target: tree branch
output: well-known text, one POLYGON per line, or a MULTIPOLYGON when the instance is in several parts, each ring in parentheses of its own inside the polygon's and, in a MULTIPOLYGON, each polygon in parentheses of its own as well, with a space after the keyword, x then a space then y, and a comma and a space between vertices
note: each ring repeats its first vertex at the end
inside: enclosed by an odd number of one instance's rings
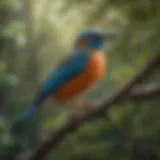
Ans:
POLYGON ((116 101, 113 101, 115 102, 111 105, 115 104, 113 105, 121 103, 127 100, 132 101, 137 101, 146 100, 154 98, 160 98, 160 84, 154 84, 152 85, 147 85, 142 88, 143 87, 137 87, 133 88, 131 92, 127 95, 116 101))
POLYGON ((126 99, 128 98, 128 100, 135 101, 143 100, 147 100, 153 98, 160 98, 160 84, 155 84, 153 85, 149 85, 149 86, 142 88, 144 89, 140 88, 136 88, 130 93, 128 97, 125 98, 126 99))
POLYGON ((108 110, 111 105, 117 103, 115 102, 120 102, 124 100, 124 97, 127 97, 128 100, 134 100, 139 99, 137 97, 141 98, 144 92, 136 91, 132 90, 134 86, 140 83, 148 77, 160 64, 160 55, 159 53, 155 56, 146 64, 144 68, 135 75, 131 81, 130 81, 123 87, 114 93, 109 97, 108 96, 105 100, 101 100, 97 102, 93 105, 91 104, 93 107, 94 108, 92 112, 86 112, 78 116, 77 115, 77 119, 73 121, 66 121, 66 123, 64 124, 49 136, 48 138, 28 160, 43 160, 44 158, 51 148, 55 148, 59 142, 63 140, 66 136, 67 138, 68 133, 71 132, 88 120, 90 120, 94 118, 99 118, 103 116, 106 111, 107 110, 108 110), (131 94, 130 92, 131 90, 131 94))

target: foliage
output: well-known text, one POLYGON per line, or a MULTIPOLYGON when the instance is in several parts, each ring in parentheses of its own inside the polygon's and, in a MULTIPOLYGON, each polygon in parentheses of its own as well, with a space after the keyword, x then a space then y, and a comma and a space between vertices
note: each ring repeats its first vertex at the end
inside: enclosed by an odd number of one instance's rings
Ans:
MULTIPOLYGON (((98 86, 95 91, 88 95, 85 95, 86 100, 92 100, 106 94, 110 94, 113 90, 120 87, 131 78, 134 74, 159 48, 160 43, 159 39, 160 33, 160 12, 158 2, 151 0, 125 0, 121 1, 117 0, 54 0, 30 0, 26 1, 14 0, 15 1, 0 0, 0 7, 0 25, 0 98, 0 159, 13 160, 22 152, 34 151, 40 143, 42 139, 42 135, 46 134, 61 125, 66 117, 67 109, 56 109, 52 103, 43 104, 48 107, 40 109, 36 116, 27 121, 18 132, 18 135, 13 135, 10 131, 10 126, 15 119, 24 111, 34 98, 37 89, 39 85, 51 71, 55 69, 61 58, 71 51, 75 36, 83 29, 87 27, 100 27, 107 32, 114 31, 119 35, 116 41, 106 45, 106 58, 108 62, 107 71, 105 77, 98 86)), ((74 135, 69 136, 55 151, 50 153, 47 159, 70 160, 74 159, 81 160, 90 160, 121 159, 126 160, 133 159, 140 160, 160 159, 159 145, 160 137, 160 129, 159 122, 160 104, 159 100, 147 101, 141 102, 126 102, 118 107, 111 109, 109 113, 111 121, 93 121, 85 125, 74 135)), ((160 78, 159 73, 154 73, 150 79, 145 82, 146 84, 159 82, 160 78)))

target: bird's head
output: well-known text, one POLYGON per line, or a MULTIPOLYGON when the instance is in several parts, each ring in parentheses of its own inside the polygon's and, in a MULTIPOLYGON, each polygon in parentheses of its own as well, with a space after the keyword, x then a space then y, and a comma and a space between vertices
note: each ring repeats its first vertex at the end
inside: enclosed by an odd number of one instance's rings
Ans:
POLYGON ((79 49, 94 49, 101 50, 103 47, 105 43, 105 41, 110 40, 116 39, 114 38, 116 37, 115 33, 104 33, 102 30, 98 29, 88 29, 79 34, 78 37, 77 36, 75 47, 79 49))

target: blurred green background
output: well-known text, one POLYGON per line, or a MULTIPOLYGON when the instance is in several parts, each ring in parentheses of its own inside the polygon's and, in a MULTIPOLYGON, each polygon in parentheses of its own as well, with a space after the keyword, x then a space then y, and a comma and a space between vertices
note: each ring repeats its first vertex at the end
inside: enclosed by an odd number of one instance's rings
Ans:
MULTIPOLYGON (((114 90, 120 87, 132 77, 149 59, 159 48, 160 42, 159 38, 160 34, 160 3, 155 0, 0 0, 0 160, 23 160, 17 156, 25 153, 34 151, 38 147, 45 136, 63 123, 66 117, 66 111, 62 109, 61 111, 54 108, 53 104, 48 104, 51 108, 39 110, 36 116, 29 119, 21 130, 16 136, 10 133, 9 128, 10 124, 23 112, 32 101, 39 86, 49 73, 54 69, 64 56, 68 54, 72 48, 75 37, 79 32, 88 27, 99 27, 108 32, 114 31, 120 34, 116 41, 108 43, 105 48, 105 52, 108 65, 106 75, 93 93, 85 96, 87 100, 94 100, 104 95, 108 95, 114 90)), ((48 156, 48 160, 128 160, 160 160, 160 100, 156 99, 150 100, 146 100, 139 102, 127 102, 122 104, 117 108, 110 109, 109 114, 113 123, 101 120, 88 123, 79 129, 77 133, 68 137, 60 146, 50 152, 48 156)), ((160 75, 158 71, 149 78, 143 84, 153 84, 160 81, 160 75)))

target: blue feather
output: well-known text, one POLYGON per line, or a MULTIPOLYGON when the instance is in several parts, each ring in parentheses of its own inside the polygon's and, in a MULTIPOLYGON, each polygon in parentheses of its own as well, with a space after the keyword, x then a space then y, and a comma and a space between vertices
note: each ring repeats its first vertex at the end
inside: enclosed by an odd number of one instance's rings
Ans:
POLYGON ((52 73, 48 79, 44 84, 41 89, 41 93, 42 92, 48 95, 48 94, 56 92, 57 90, 58 89, 62 87, 75 77, 81 73, 87 64, 89 59, 89 53, 87 52, 81 52, 79 53, 77 55, 77 53, 73 55, 73 57, 59 68, 55 73, 52 73))
POLYGON ((35 112, 37 108, 38 107, 34 104, 32 104, 23 114, 19 119, 18 121, 23 121, 27 120, 29 116, 31 116, 34 112, 35 114, 35 112))
POLYGON ((59 67, 56 72, 52 73, 43 85, 39 91, 38 95, 34 102, 24 113, 18 120, 18 124, 28 119, 32 114, 36 112, 37 109, 41 104, 45 98, 47 96, 55 92, 66 84, 76 76, 80 74, 83 70, 87 64, 89 59, 89 53, 85 51, 73 54, 73 56, 64 64, 59 67))

